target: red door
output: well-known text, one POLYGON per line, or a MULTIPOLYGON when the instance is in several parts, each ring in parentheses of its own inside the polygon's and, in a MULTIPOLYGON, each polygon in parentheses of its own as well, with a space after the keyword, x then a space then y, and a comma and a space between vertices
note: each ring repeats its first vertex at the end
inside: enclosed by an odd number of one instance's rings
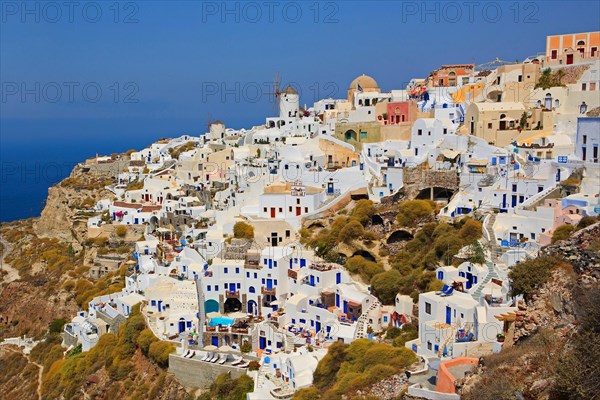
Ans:
POLYGON ((573 64, 573 54, 567 54, 567 60, 566 64, 568 65, 573 64))
POLYGON ((296 216, 300 216, 301 214, 301 207, 296 207, 296 216))
POLYGON ((271 218, 275 218, 276 216, 276 210, 275 208, 271 208, 271 218))

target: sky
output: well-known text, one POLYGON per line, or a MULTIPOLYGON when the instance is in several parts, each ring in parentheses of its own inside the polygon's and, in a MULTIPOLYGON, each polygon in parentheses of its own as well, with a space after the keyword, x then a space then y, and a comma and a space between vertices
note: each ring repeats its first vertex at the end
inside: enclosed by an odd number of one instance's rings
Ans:
MULTIPOLYGON (((214 1, 112 1, 40 2, 0 1, 0 123, 1 187, 17 178, 25 194, 0 192, 0 220, 6 220, 6 208, 19 208, 30 184, 44 197, 47 187, 70 172, 66 165, 53 179, 33 170, 46 168, 49 163, 74 163, 92 155, 144 147, 158 138, 203 133, 209 120, 219 119, 232 128, 247 128, 264 122, 264 118, 275 113, 271 102, 274 74, 280 73, 282 85, 292 83, 301 93, 301 105, 326 97, 343 98, 352 79, 363 73, 375 78, 383 90, 402 89, 411 78, 426 77, 431 70, 448 63, 484 63, 496 59, 511 61, 544 52, 546 35, 600 30, 599 2, 557 1, 533 2, 503 1, 494 2, 352 1, 297 2, 265 1, 230 2, 214 1)), ((28 206, 28 213, 35 216, 40 198, 28 206)))

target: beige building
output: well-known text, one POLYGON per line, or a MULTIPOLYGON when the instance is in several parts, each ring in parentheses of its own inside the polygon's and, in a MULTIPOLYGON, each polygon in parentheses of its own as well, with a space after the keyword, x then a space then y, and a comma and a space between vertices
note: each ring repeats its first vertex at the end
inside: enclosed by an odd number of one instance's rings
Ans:
POLYGON ((345 167, 355 166, 359 164, 359 156, 357 152, 347 147, 345 147, 331 140, 323 139, 319 139, 319 149, 324 153, 326 162, 326 168, 345 167))
POLYGON ((466 133, 485 139, 489 143, 502 147, 507 145, 525 135, 531 130, 537 130, 547 127, 552 131, 552 113, 544 111, 540 109, 528 109, 520 102, 492 102, 488 103, 472 103, 467 110, 465 118, 466 133), (522 131, 519 129, 520 120, 525 112, 529 115, 522 131))

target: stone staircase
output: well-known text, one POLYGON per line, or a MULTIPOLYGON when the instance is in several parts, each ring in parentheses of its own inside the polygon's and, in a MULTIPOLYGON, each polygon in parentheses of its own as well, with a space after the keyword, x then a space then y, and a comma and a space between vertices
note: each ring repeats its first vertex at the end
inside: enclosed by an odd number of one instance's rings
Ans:
POLYGON ((484 286, 489 282, 490 282, 492 278, 497 278, 498 276, 496 272, 495 273, 494 264, 491 262, 486 262, 487 270, 488 268, 488 273, 482 282, 478 285, 476 289, 472 294, 473 300, 474 298, 478 302, 480 297, 484 286))
POLYGON ((493 226, 496 220, 497 214, 493 213, 488 215, 490 216, 484 220, 484 228, 489 234, 489 241, 486 237, 487 242, 491 255, 491 259, 493 263, 499 263, 500 261, 499 257, 502 255, 502 248, 498 244, 493 230, 493 226))
POLYGON ((361 314, 357 321, 357 328, 355 332, 354 339, 368 338, 368 331, 367 314, 372 310, 378 307, 382 307, 379 301, 376 301, 371 304, 369 308, 361 314))

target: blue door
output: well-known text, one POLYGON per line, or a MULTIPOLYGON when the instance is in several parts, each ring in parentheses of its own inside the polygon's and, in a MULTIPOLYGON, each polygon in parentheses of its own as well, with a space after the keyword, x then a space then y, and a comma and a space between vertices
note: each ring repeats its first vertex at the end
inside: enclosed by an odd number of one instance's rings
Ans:
POLYGON ((266 338, 264 337, 260 337, 259 340, 259 347, 261 350, 266 348, 266 338))
POLYGON ((321 324, 318 320, 317 322, 316 320, 315 325, 316 332, 319 332, 321 329, 321 324))
POLYGON ((213 346, 217 346, 218 348, 219 343, 218 336, 212 336, 211 339, 211 343, 213 346))
POLYGON ((231 283, 230 282, 229 287, 230 292, 235 292, 236 290, 236 285, 235 283, 231 283))
POLYGON ((336 274, 336 284, 337 284, 341 283, 341 273, 339 272, 337 273, 336 274))
POLYGON ((348 307, 348 302, 344 300, 343 305, 343 311, 346 315, 348 311, 347 309, 348 309, 347 305, 348 307))
POLYGON ((451 308, 448 306, 446 306, 446 323, 450 325, 451 323, 451 308))
POLYGON ((502 207, 500 208, 506 208, 506 194, 503 194, 502 201, 502 207))
POLYGON ((470 289, 472 285, 473 279, 473 275, 471 273, 467 273, 466 276, 467 280, 466 285, 466 289, 470 289))
POLYGON ((310 284, 309 282, 310 286, 315 286, 314 277, 313 275, 310 275, 309 280, 310 284))
POLYGON ((161 312, 162 310, 162 301, 158 301, 158 312, 161 312))
POLYGON ((301 268, 306 266, 306 259, 301 258, 300 261, 300 266, 301 268))
POLYGON ((135 224, 139 224, 139 219, 137 218, 135 218, 134 222, 135 224))
POLYGON ((338 307, 340 307, 340 298, 339 294, 336 294, 335 301, 336 307, 340 308, 338 307))
POLYGON ((512 200, 511 204, 513 208, 514 207, 517 205, 517 197, 516 195, 512 195, 512 200))
POLYGON ((266 281, 267 289, 272 289, 273 287, 273 280, 271 279, 267 279, 266 281))
POLYGON ((185 331, 185 321, 179 321, 179 331, 180 333, 185 331))

